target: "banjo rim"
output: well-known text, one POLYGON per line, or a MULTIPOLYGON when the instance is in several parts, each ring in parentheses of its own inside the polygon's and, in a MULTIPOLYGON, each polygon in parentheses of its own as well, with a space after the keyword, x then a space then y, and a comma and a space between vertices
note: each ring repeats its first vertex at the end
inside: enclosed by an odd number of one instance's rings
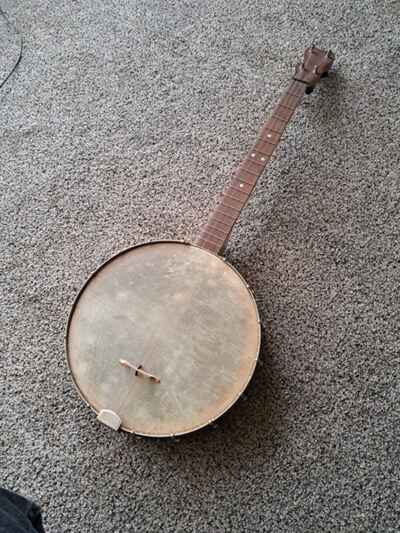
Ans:
POLYGON ((229 262, 222 256, 198 245, 190 242, 174 239, 159 239, 142 242, 122 249, 104 261, 88 276, 75 297, 69 313, 65 330, 65 346, 68 369, 74 385, 80 397, 88 407, 98 415, 99 411, 88 399, 84 394, 78 384, 71 366, 70 360, 69 337, 70 329, 75 310, 82 295, 94 277, 104 268, 116 258, 135 249, 149 245, 160 244, 180 244, 197 248, 215 257, 230 267, 233 271, 240 279, 247 290, 254 307, 257 324, 257 347, 255 351, 253 364, 250 369, 249 374, 247 379, 238 393, 224 409, 211 419, 203 423, 197 425, 187 430, 173 433, 157 434, 139 432, 131 428, 125 427, 122 423, 119 429, 131 434, 145 437, 162 438, 180 436, 192 433, 210 425, 222 416, 235 404, 249 384, 254 374, 260 351, 261 343, 261 322, 256 301, 249 285, 239 271, 229 262))

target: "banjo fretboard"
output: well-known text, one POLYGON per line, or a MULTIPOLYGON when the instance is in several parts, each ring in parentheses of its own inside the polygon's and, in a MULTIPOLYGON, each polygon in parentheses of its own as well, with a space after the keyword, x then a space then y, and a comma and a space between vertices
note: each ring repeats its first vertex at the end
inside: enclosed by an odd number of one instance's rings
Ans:
POLYGON ((197 239, 196 244, 213 252, 219 253, 228 239, 232 229, 248 199, 258 179, 263 173, 266 166, 280 140, 281 136, 305 93, 307 85, 301 81, 293 80, 275 108, 272 114, 260 131, 256 142, 236 171, 233 177, 223 192, 220 201, 197 239))

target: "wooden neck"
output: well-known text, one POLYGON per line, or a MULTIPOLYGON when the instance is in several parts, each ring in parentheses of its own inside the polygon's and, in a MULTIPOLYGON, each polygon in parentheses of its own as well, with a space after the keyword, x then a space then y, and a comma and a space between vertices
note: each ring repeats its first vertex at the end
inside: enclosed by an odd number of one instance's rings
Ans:
POLYGON ((196 241, 198 245, 215 253, 220 253, 229 237, 231 231, 259 178, 262 174, 295 110, 301 101, 307 87, 305 83, 297 80, 293 80, 281 98, 270 117, 260 131, 255 144, 239 167, 223 192, 220 201, 196 241))

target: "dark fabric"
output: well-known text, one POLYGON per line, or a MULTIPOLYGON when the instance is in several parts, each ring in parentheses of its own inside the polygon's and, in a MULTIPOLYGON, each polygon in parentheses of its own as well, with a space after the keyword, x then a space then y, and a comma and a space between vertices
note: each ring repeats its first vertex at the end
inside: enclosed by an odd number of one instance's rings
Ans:
POLYGON ((4 489, 0 489, 0 533, 44 533, 41 515, 39 507, 35 504, 13 492, 4 489))

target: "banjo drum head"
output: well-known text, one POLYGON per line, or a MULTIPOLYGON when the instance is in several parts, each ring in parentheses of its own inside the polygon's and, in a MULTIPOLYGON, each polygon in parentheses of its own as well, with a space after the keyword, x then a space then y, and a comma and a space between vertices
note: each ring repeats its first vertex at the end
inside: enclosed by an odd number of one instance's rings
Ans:
POLYGON ((237 271, 220 257, 195 245, 171 241, 162 241, 137 246, 121 252, 101 266, 89 279, 76 299, 69 320, 66 340, 68 361, 74 381, 82 397, 98 414, 111 412, 121 429, 144 436, 163 437, 188 433, 211 423, 231 407, 245 389, 254 371, 260 347, 260 322, 255 301, 246 283, 237 271))

